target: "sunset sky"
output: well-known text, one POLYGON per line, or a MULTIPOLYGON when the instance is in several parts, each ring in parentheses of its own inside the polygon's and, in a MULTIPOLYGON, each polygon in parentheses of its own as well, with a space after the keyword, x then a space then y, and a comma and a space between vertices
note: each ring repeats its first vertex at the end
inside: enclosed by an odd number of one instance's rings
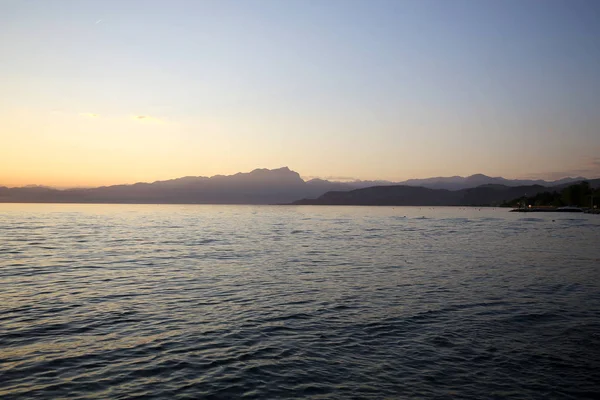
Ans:
POLYGON ((480 173, 511 178, 556 178, 579 175, 600 178, 600 1, 506 0, 377 1, 329 0, 217 1, 143 0, 0 0, 0 185, 89 186, 221 174, 287 166, 306 177, 377 179, 395 180, 480 173))

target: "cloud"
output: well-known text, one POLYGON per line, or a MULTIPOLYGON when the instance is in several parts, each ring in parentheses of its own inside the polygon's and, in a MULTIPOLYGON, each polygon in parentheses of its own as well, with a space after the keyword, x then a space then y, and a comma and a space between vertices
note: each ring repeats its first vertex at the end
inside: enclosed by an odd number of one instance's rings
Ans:
POLYGON ((591 179, 598 178, 600 177, 600 157, 591 157, 585 162, 571 169, 560 170, 556 171, 535 173, 525 176, 529 179, 544 179, 555 180, 567 177, 583 177, 591 179))
POLYGON ((347 182, 353 182, 359 180, 353 177, 343 176, 304 176, 302 177, 308 180, 313 179, 321 179, 330 181, 347 182))
POLYGON ((146 123, 160 123, 164 122, 163 120, 159 118, 146 115, 136 115, 131 118, 135 121, 146 123))
MULTIPOLYGON (((157 124, 165 122, 163 119, 156 117, 148 115, 131 115, 127 118, 136 122, 143 123, 150 123, 157 124)), ((79 116, 87 118, 100 118, 99 114, 87 112, 79 113, 79 116)))

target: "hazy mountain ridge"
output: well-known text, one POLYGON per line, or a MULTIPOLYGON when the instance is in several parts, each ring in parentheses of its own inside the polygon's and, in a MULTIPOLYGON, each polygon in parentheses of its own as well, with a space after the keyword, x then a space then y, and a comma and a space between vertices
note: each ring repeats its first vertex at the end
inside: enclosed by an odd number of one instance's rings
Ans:
POLYGON ((137 183, 129 185, 116 185, 82 189, 67 189, 63 190, 44 188, 0 188, 0 202, 34 202, 133 203, 147 203, 254 204, 267 204, 288 202, 307 197, 316 197, 330 190, 340 188, 338 183, 310 184, 304 181, 297 172, 291 170, 287 167, 276 169, 256 169, 250 172, 231 175, 218 175, 211 177, 186 177, 149 183, 137 183))
POLYGON ((458 190, 436 189, 403 185, 394 185, 392 186, 378 186, 343 192, 339 191, 326 193, 316 199, 305 199, 292 203, 298 205, 382 205, 405 206, 458 206, 499 205, 504 201, 508 201, 524 195, 532 195, 550 190, 549 188, 541 185, 511 187, 502 185, 483 185, 478 187, 458 190))
POLYGON ((440 189, 457 190, 464 189, 491 184, 497 184, 507 186, 530 186, 534 185, 553 186, 585 180, 587 178, 579 177, 569 177, 554 181, 536 180, 508 179, 501 177, 491 177, 481 174, 475 174, 467 177, 456 176, 450 177, 438 177, 422 179, 411 179, 397 183, 398 185, 419 186, 435 189, 440 189))
MULTIPOLYGON (((555 182, 537 181, 509 180, 499 177, 490 177, 480 174, 472 175, 468 177, 443 177, 423 179, 413 179, 398 183, 386 181, 372 181, 334 182, 317 178, 306 181, 302 179, 298 173, 286 167, 275 169, 258 169, 248 172, 231 175, 216 175, 212 177, 190 176, 147 183, 141 182, 133 184, 104 186, 93 188, 55 189, 43 186, 31 185, 19 188, 0 187, 0 202, 117 203, 232 204, 272 204, 291 203, 300 199, 314 199, 326 194, 330 200, 336 196, 327 192, 346 192, 364 188, 397 186, 419 188, 410 192, 413 197, 428 204, 437 202, 427 199, 425 193, 434 194, 422 190, 444 190, 442 198, 446 204, 450 199, 456 199, 457 193, 448 193, 477 187, 482 198, 496 199, 495 195, 482 196, 484 191, 495 193, 511 187, 518 187, 521 182, 532 182, 545 190, 581 180, 580 178, 566 178, 555 182), (488 185, 487 189, 479 187, 488 185)), ((396 193, 397 189, 390 189, 390 193, 396 193)))
MULTIPOLYGON (((553 186, 532 185, 518 186, 510 186, 499 184, 486 184, 471 188, 457 190, 437 189, 404 185, 378 186, 348 191, 334 191, 326 193, 316 199, 303 199, 292 203, 298 205, 384 205, 407 206, 472 206, 497 205, 525 196, 534 196, 540 193, 559 191, 573 183, 572 182, 553 186)), ((586 180, 592 188, 600 188, 600 179, 586 180)))

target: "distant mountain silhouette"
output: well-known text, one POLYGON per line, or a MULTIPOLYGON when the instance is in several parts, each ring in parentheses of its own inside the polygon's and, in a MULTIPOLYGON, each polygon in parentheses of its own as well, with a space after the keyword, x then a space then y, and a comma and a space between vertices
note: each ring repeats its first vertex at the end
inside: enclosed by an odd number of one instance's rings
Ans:
POLYGON ((396 183, 399 185, 416 186, 420 186, 433 189, 440 189, 457 190, 492 184, 502 185, 515 187, 516 186, 540 185, 545 186, 553 186, 572 183, 584 180, 586 179, 582 177, 572 178, 564 178, 557 181, 531 180, 511 180, 500 177, 491 177, 481 174, 476 174, 466 177, 457 176, 447 177, 439 177, 423 179, 412 179, 396 183))
MULTIPOLYGON (((344 192, 371 187, 397 187, 389 191, 395 196, 403 193, 410 194, 413 203, 418 199, 427 203, 432 202, 452 203, 459 194, 447 192, 484 185, 517 186, 521 182, 531 182, 489 177, 479 174, 464 178, 460 177, 413 179, 402 183, 403 187, 413 187, 413 192, 408 189, 397 189, 398 183, 382 181, 333 182, 321 179, 303 180, 297 172, 291 170, 287 167, 275 169, 256 169, 250 172, 231 175, 218 175, 211 177, 187 177, 150 183, 139 183, 128 185, 118 185, 89 188, 66 189, 62 190, 33 185, 19 188, 0 187, 0 202, 75 203, 152 203, 195 204, 275 204, 290 203, 299 199, 314 199, 327 193, 328 199, 341 195, 334 195, 327 192, 344 192), (434 194, 442 196, 439 200, 427 200, 428 194, 422 189, 442 189, 446 191, 434 194), (419 183, 422 187, 415 188, 419 183)), ((578 177, 554 182, 536 181, 543 182, 547 186, 580 180, 578 177)), ((495 193, 502 191, 499 187, 495 189, 482 189, 478 187, 476 192, 483 199, 485 190, 495 193)), ((489 199, 496 199, 495 194, 488 194, 489 199)), ((379 192, 384 189, 376 189, 374 193, 379 192)), ((528 191, 528 196, 536 193, 528 191)))
MULTIPOLYGON (((457 190, 492 184, 504 185, 513 187, 518 186, 539 185, 551 187, 561 185, 566 185, 586 180, 584 177, 570 177, 561 179, 556 181, 534 180, 522 180, 516 179, 512 180, 501 177, 490 177, 483 174, 476 174, 466 177, 459 176, 445 177, 437 177, 421 179, 412 179, 396 182, 381 180, 374 180, 366 181, 358 180, 350 182, 340 182, 340 190, 347 190, 378 186, 405 185, 403 186, 423 187, 431 189, 438 189, 457 190)), ((315 179, 323 182, 334 183, 331 182, 315 179)))
POLYGON ((536 185, 511 187, 503 185, 483 185, 478 187, 452 191, 445 189, 434 189, 402 185, 394 185, 392 186, 379 186, 347 191, 334 191, 326 193, 316 199, 304 199, 292 203, 298 205, 373 205, 406 206, 466 206, 499 205, 503 202, 525 195, 534 195, 548 190, 546 186, 536 185))
POLYGON ((285 203, 302 198, 316 197, 328 191, 344 189, 339 183, 325 181, 321 182, 305 182, 298 173, 284 167, 277 169, 257 169, 247 173, 238 173, 230 176, 218 175, 211 177, 187 177, 150 183, 138 183, 130 185, 117 185, 94 188, 61 190, 41 187, 6 188, 0 186, 0 202, 110 203, 158 203, 191 204, 266 204, 285 203))

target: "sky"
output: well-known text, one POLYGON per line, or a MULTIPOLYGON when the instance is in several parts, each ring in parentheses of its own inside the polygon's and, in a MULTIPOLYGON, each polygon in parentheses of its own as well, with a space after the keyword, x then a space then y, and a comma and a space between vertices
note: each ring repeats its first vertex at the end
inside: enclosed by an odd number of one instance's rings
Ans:
POLYGON ((37 184, 61 187, 91 186, 161 180, 186 176, 208 176, 287 166, 306 177, 400 180, 481 173, 494 176, 555 179, 567 176, 600 177, 600 2, 596 0, 436 0, 271 0, 207 1, 199 0, 0 0, 0 186, 37 184))

